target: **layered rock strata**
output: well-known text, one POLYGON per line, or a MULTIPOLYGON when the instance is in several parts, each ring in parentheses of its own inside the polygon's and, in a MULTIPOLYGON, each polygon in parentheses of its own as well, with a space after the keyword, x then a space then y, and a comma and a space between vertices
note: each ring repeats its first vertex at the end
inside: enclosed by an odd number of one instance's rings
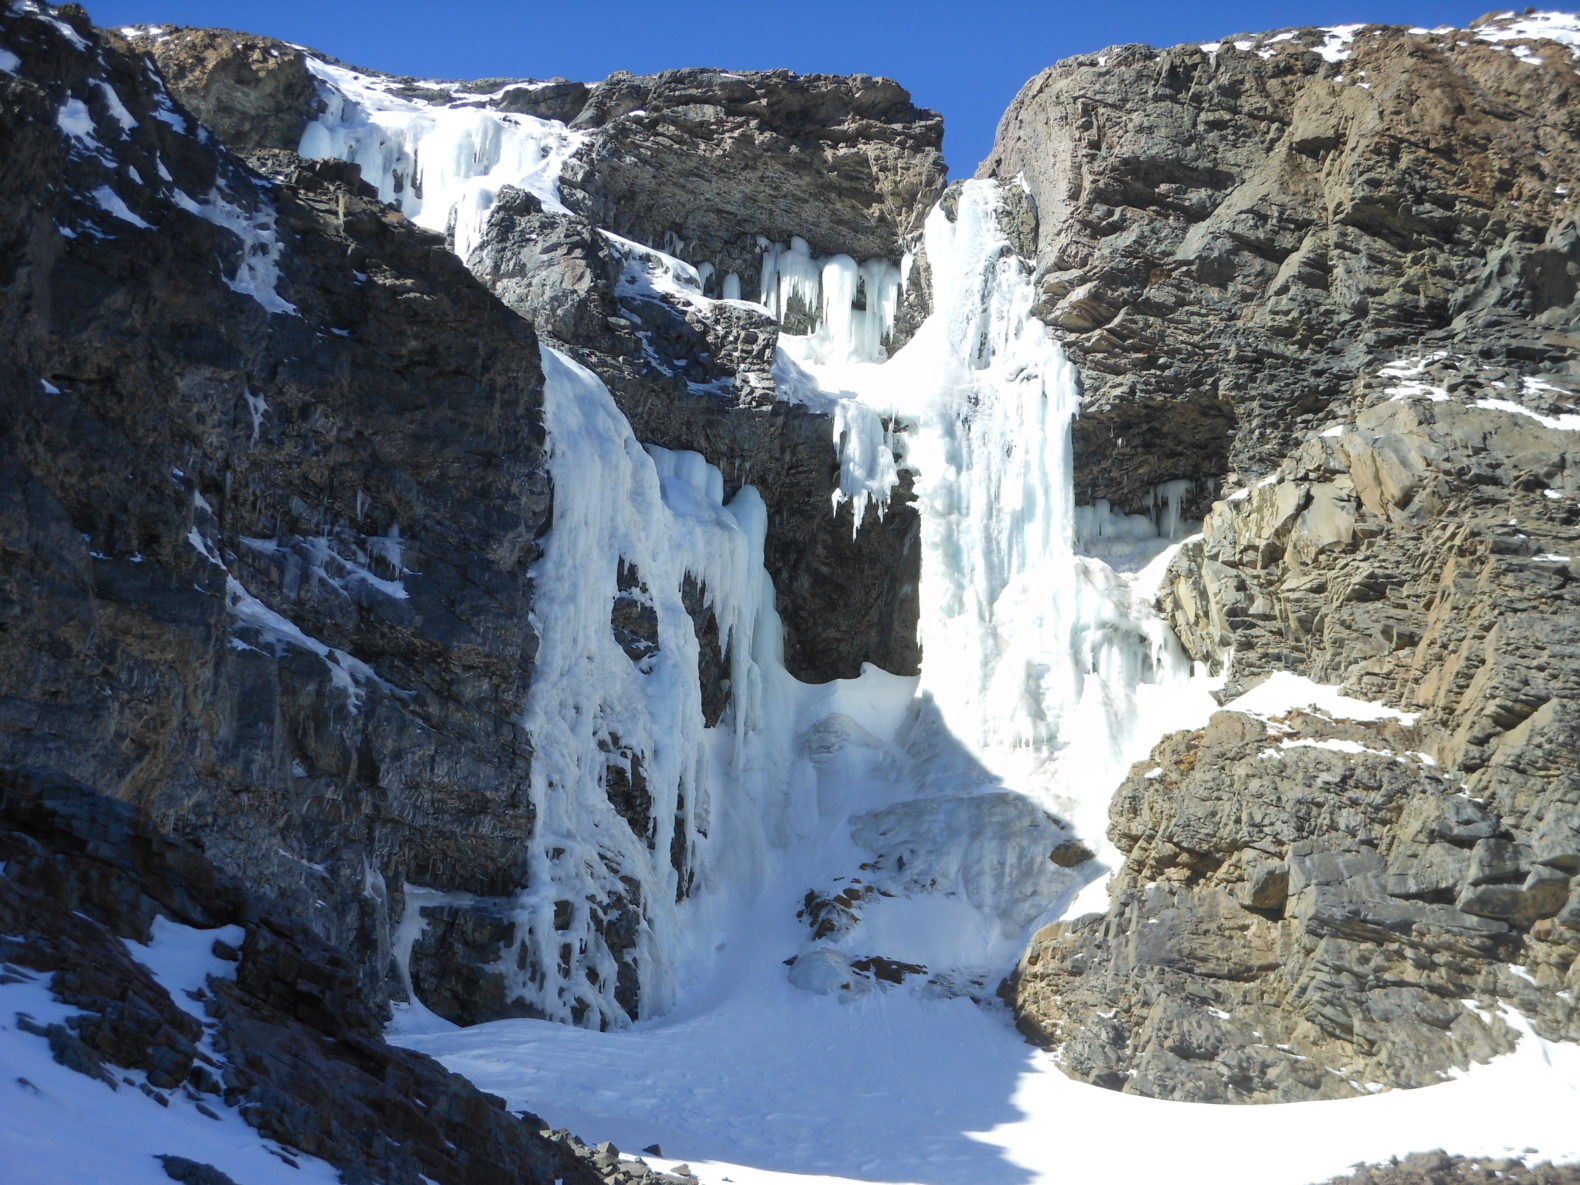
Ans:
POLYGON ((374 1004, 393 977, 390 936, 407 881, 485 895, 521 885, 532 814, 522 793, 533 752, 517 723, 537 649, 530 570, 551 515, 534 331, 471 278, 443 243, 371 199, 342 168, 277 157, 278 176, 263 177, 226 152, 170 97, 148 63, 99 40, 82 17, 15 11, 0 16, 0 35, 22 65, 0 78, 0 145, 9 166, 0 182, 0 315, 10 363, 0 372, 0 655, 0 763, 52 769, 133 804, 350 955, 374 1004))
POLYGON ((1083 489, 1123 504, 1152 480, 1192 477, 1206 522, 1165 578, 1161 607, 1192 655, 1224 675, 1227 697, 1285 670, 1412 713, 1409 735, 1338 721, 1220 716, 1204 731, 1167 738, 1117 792, 1109 834, 1124 855, 1107 911, 1039 934, 1008 989, 1022 1027, 1079 1076, 1130 1092, 1215 1101, 1275 1101, 1425 1084, 1510 1047, 1526 1024, 1543 1038, 1575 1040, 1580 918, 1580 769, 1573 757, 1580 675, 1580 514, 1574 452, 1580 409, 1567 185, 1580 179, 1572 152, 1575 73, 1569 50, 1500 20, 1465 31, 1302 30, 1165 51, 1111 50, 1108 68, 1149 95, 1134 113, 1095 101, 1109 81, 1090 57, 1039 75, 1005 119, 1001 167, 1023 164, 1042 199, 1043 315, 1070 335, 1088 380, 1083 489), (1085 131, 1077 147, 1032 153, 1057 132, 1085 131), (1160 431, 1197 452, 1196 461, 1149 444, 1160 431), (1224 412, 1207 438, 1189 427, 1224 412), (1151 458, 1125 477, 1135 449, 1151 458))
POLYGON ((1250 35, 1163 50, 1132 44, 1064 60, 1030 80, 1007 110, 981 175, 1022 179, 1042 212, 1037 254, 1042 314, 1081 367, 1086 397, 1075 430, 1077 499, 1145 513, 1153 486, 1185 477, 1198 483, 1187 518, 1199 519, 1226 478, 1233 488, 1264 475, 1330 412, 1355 381, 1436 331, 1447 348, 1475 354, 1505 319, 1565 332, 1575 298, 1572 182, 1577 173, 1574 119, 1580 84, 1566 46, 1511 31, 1508 15, 1470 30, 1355 26, 1250 35))

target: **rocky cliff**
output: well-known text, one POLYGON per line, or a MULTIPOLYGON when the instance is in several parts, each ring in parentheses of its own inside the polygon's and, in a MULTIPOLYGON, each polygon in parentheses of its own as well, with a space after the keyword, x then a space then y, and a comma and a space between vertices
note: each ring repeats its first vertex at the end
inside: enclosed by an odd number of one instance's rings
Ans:
POLYGON ((1140 1094, 1226 1101, 1330 1097, 1383 1086, 1420 1086, 1515 1039, 1501 999, 1545 1037, 1574 1039, 1580 946, 1580 774, 1573 759, 1580 658, 1574 429, 1578 427, 1572 207, 1577 81, 1570 49, 1506 15, 1466 30, 1296 30, 1162 52, 1130 46, 1060 64, 1031 82, 1007 114, 989 168, 1024 175, 1041 208, 1042 315, 1067 334, 1088 386, 1077 438, 1079 491, 1129 508, 1158 480, 1191 479, 1205 531, 1185 545, 1166 579, 1162 606, 1193 656, 1225 672, 1229 696, 1285 670, 1412 713, 1403 733, 1323 716, 1222 714, 1205 731, 1168 738, 1115 796, 1110 835, 1125 857, 1107 911, 1040 934, 1009 989, 1023 1027, 1081 1076, 1140 1094))
POLYGON ((370 198, 344 170, 280 157, 278 175, 264 177, 228 153, 174 101, 144 60, 99 40, 80 15, 16 12, 0 19, 20 69, 3 77, 6 170, 0 212, 7 265, 0 314, 10 351, 0 416, 5 481, 0 762, 55 770, 135 805, 354 956, 371 1000, 382 1000, 406 881, 501 894, 518 882, 531 815, 518 792, 532 753, 513 716, 530 680, 536 644, 529 569, 549 520, 537 345, 531 328, 497 303, 443 246, 370 198))
POLYGON ((1177 477, 1195 480, 1195 519, 1221 491, 1263 476, 1381 365, 1426 344, 1492 361, 1509 349, 1538 365, 1565 346, 1524 330, 1529 321, 1561 336, 1572 315, 1574 108, 1580 92, 1568 48, 1504 20, 1470 30, 1351 26, 1249 35, 1162 50, 1132 44, 1065 60, 1029 81, 1007 110, 982 175, 1022 178, 1042 213, 1037 251, 1044 316, 1082 367, 1086 398, 1076 432, 1078 501, 1106 498, 1128 510, 1143 509, 1151 486, 1177 477))
MULTIPOLYGON (((920 525, 892 416, 853 426, 779 344, 877 362, 923 322, 932 278, 917 233, 933 201, 959 226, 962 191, 943 191, 939 120, 887 79, 687 70, 601 82, 397 79, 224 29, 95 33, 82 10, 20 1, 0 14, 0 334, 0 608, 0 915, 46 919, 2 953, 87 1019, 28 1028, 67 1067, 199 1107, 236 1106, 265 1136, 357 1175, 404 1181, 642 1177, 377 1041, 389 1000, 413 997, 462 1024, 520 1014, 616 1025, 663 1004, 645 971, 759 778, 770 754, 795 753, 804 795, 833 797, 918 761, 925 797, 855 818, 863 878, 804 899, 814 939, 841 937, 869 900, 1022 884, 1016 927, 1098 871, 1067 824, 1010 792, 953 798, 949 778, 982 778, 964 747, 905 752, 843 713, 772 720, 784 746, 747 752, 779 641, 725 597, 772 576, 787 672, 809 681, 918 668, 920 525), (543 151, 513 182, 440 206, 446 175, 359 103, 417 122, 478 119, 543 151), (599 539, 590 604, 544 600, 546 543, 640 504, 731 541, 675 560, 667 535, 599 539), (163 924, 239 929, 195 1014, 116 941, 146 945, 163 924), (552 697, 611 654, 630 699, 658 705, 636 739, 615 694, 552 697), (846 444, 879 438, 888 510, 843 486, 846 444), (607 449, 559 471, 608 397, 607 449), (576 414, 557 445, 547 428, 557 392, 576 414), (357 1136, 373 1117, 412 1148, 357 1136)), ((1163 51, 1130 45, 1053 66, 1016 98, 983 173, 1002 178, 988 246, 1006 276, 1035 258, 1036 309, 1081 365, 1086 392, 1074 435, 1077 499, 1148 515, 1168 482, 1204 527, 1172 560, 1158 602, 1185 651, 1222 679, 1222 713, 1161 740, 1114 794, 1109 835, 1120 856, 1107 909, 1043 929, 1004 988, 1022 1030, 1083 1081, 1163 1098, 1229 1103, 1324 1099, 1432 1084, 1527 1037, 1580 1041, 1580 650, 1577 324, 1575 60, 1545 24, 1503 16, 1462 30, 1291 30, 1163 51)), ((943 994, 982 997, 999 972, 957 983, 885 955, 843 960, 792 962, 791 982, 856 995, 917 978, 943 994)), ((1072 679, 1085 682, 1109 651, 1071 633, 1072 679)), ((1097 614, 1069 626, 1117 639, 1136 620, 1097 614)), ((1094 604, 1124 581, 1077 560, 1094 604)), ((166 1165, 174 1178, 224 1185, 200 1165, 166 1165)), ((990 437, 983 468, 1025 443, 990 437)))
MULTIPOLYGON (((506 187, 490 213, 468 271, 454 255, 455 227, 429 234, 383 203, 353 163, 299 157, 304 133, 327 109, 322 60, 283 43, 225 30, 93 31, 81 9, 21 5, 4 15, 6 180, 0 200, 8 260, 0 316, 14 349, 0 425, 6 468, 6 646, 0 763, 52 770, 133 804, 350 955, 371 1007, 414 993, 462 1022, 538 1010, 518 993, 552 955, 528 953, 516 895, 547 890, 531 870, 533 737, 522 724, 540 639, 531 570, 556 513, 545 448, 539 332, 605 376, 643 442, 701 452, 725 473, 725 498, 750 481, 768 503, 765 561, 777 575, 788 665, 808 679, 854 674, 865 660, 902 672, 916 665, 916 520, 899 493, 888 516, 870 509, 858 540, 849 505, 830 513, 840 465, 828 412, 783 397, 772 374, 779 324, 754 305, 703 295, 758 286, 761 264, 794 236, 810 236, 821 253, 899 256, 940 179, 940 122, 887 80, 687 71, 596 86, 498 80, 438 86, 376 76, 390 97, 417 110, 485 109, 502 117, 567 121, 579 152, 563 205, 506 187), (607 230, 592 215, 696 259, 702 269, 607 230), (664 183, 634 175, 640 148, 675 171, 664 183), (676 268, 691 287, 648 282, 676 268)), ((630 859, 605 852, 601 886, 554 901, 553 929, 579 924, 618 969, 613 1008, 623 1016, 644 1011, 637 945, 656 903, 630 859)), ((610 824, 651 848, 661 828, 706 836, 709 798, 661 809, 648 782, 655 756, 605 727, 594 777, 610 824)), ((740 647, 701 575, 678 586, 696 648, 697 709, 710 728, 726 716, 740 647)), ((660 638, 646 573, 610 558, 608 630, 635 664, 680 641, 660 638)), ((696 855, 678 834, 666 854, 686 884, 696 855)))
MULTIPOLYGON (((598 84, 491 79, 451 84, 376 76, 392 95, 436 108, 482 108, 560 121, 581 138, 558 179, 559 204, 548 209, 530 195, 507 189, 490 213, 470 262, 473 271, 508 304, 606 380, 641 441, 701 452, 725 474, 729 494, 748 480, 768 502, 770 530, 765 559, 779 594, 789 669, 811 682, 853 676, 866 660, 900 674, 916 670, 917 522, 901 490, 890 515, 866 514, 858 546, 850 507, 827 511, 839 465, 829 417, 784 397, 771 376, 779 323, 739 306, 698 306, 626 281, 626 253, 641 243, 692 266, 699 295, 759 297, 774 250, 800 239, 809 265, 840 256, 897 263, 916 242, 922 218, 943 189, 942 119, 914 105, 900 86, 883 78, 687 69, 641 77, 619 73, 598 84)), ((174 94, 234 148, 298 150, 305 128, 326 106, 307 62, 322 59, 280 41, 222 30, 164 29, 134 39, 156 59, 174 94)), ((786 327, 802 333, 824 315, 816 300, 797 297, 784 309, 786 327)))

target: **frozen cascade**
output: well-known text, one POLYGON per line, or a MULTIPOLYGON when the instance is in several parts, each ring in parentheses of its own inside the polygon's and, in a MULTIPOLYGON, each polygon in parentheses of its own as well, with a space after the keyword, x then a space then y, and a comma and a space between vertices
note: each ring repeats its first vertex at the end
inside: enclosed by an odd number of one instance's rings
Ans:
MULTIPOLYGON (((584 138, 558 122, 471 105, 437 105, 391 94, 395 80, 364 74, 308 56, 307 65, 317 79, 325 110, 306 128, 298 151, 306 158, 337 157, 360 164, 364 180, 377 187, 381 200, 396 205, 410 220, 428 229, 452 235, 455 253, 465 262, 476 244, 500 188, 507 184, 530 191, 550 209, 564 211, 558 192, 559 172, 584 138)), ((468 96, 469 101, 479 102, 488 96, 468 96)))
POLYGON ((1076 506, 1074 512, 1075 546, 1082 555, 1100 557, 1117 570, 1131 571, 1145 566, 1173 544, 1201 529, 1201 522, 1183 518, 1183 503, 1195 483, 1187 479, 1178 479, 1158 484, 1151 492, 1148 513, 1128 514, 1113 508, 1107 499, 1096 499, 1093 504, 1076 506))
MULTIPOLYGON (((1030 312, 1035 296, 1028 265, 1015 254, 996 219, 997 187, 989 181, 966 182, 953 220, 936 207, 924 227, 936 308, 908 344, 883 366, 821 368, 803 352, 797 361, 815 376, 851 391, 868 414, 847 413, 836 419, 849 495, 882 501, 893 483, 893 468, 875 461, 897 445, 917 478, 923 549, 921 590, 922 702, 909 742, 922 787, 934 792, 999 782, 1031 795, 1071 820, 1090 845, 1101 846, 1109 794, 1127 769, 1159 736, 1202 712, 1206 691, 1168 629, 1123 574, 1076 550, 1069 423, 1078 410, 1077 375, 1056 341, 1030 312)), ((1183 485, 1160 489, 1163 524, 1174 534, 1183 485)))
POLYGON ((536 749, 530 790, 536 817, 527 888, 517 903, 517 935, 530 949, 516 991, 547 1018, 607 1028, 629 1019, 616 994, 619 974, 608 932, 632 921, 614 916, 622 908, 639 908, 635 962, 643 1014, 664 1012, 675 1000, 675 967, 686 960, 688 936, 706 940, 708 925, 680 925, 683 909, 726 888, 746 894, 773 852, 806 824, 796 813, 812 802, 808 767, 791 759, 796 718, 791 677, 783 670, 778 620, 760 554, 768 520, 761 498, 747 486, 725 507, 721 474, 697 454, 642 449, 600 379, 563 355, 544 348, 545 403, 556 516, 536 573, 535 618, 543 624, 536 673, 521 721, 536 749), (730 660, 731 706, 717 728, 704 727, 698 671, 698 643, 680 591, 688 576, 704 588, 730 660), (659 648, 638 662, 628 657, 610 631, 620 561, 633 566, 656 615, 659 648), (640 757, 651 799, 652 836, 638 836, 611 806, 603 785, 613 746, 640 757))
POLYGON ((886 259, 872 259, 859 264, 847 254, 815 259, 806 240, 793 235, 789 244, 774 243, 759 235, 762 258, 760 301, 782 323, 796 310, 810 317, 816 325, 800 347, 814 363, 879 362, 885 358, 885 342, 893 331, 901 286, 901 266, 886 259))

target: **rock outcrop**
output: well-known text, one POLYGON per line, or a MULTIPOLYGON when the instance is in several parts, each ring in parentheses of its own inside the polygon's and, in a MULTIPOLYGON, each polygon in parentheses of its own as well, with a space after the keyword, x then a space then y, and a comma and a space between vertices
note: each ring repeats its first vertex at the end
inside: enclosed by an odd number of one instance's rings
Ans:
POLYGON ((296 150, 309 120, 318 112, 317 88, 300 48, 273 39, 227 29, 168 28, 157 26, 128 30, 133 46, 151 53, 168 87, 181 103, 230 148, 241 153, 261 149, 296 150))
POLYGON ((1336 1178, 1328 1185, 1456 1185, 1485 1182, 1501 1182, 1510 1185, 1569 1185, 1580 1180, 1580 1166, 1543 1163, 1529 1164, 1524 1157, 1489 1158, 1466 1158, 1450 1156, 1440 1151, 1413 1154, 1390 1164, 1363 1166, 1343 1178, 1336 1178))
POLYGON ((1283 669, 1419 715, 1408 736, 1300 717, 1268 727, 1240 714, 1165 740, 1116 794, 1109 833, 1125 856, 1107 911, 1039 934, 1008 989, 1022 1027, 1079 1076, 1130 1092, 1215 1101, 1275 1101, 1424 1084, 1512 1045, 1517 1012, 1543 1037, 1574 1040, 1580 928, 1580 771, 1573 758, 1580 665, 1577 348, 1568 182, 1580 181, 1573 145, 1576 71, 1564 45, 1513 36, 1506 18, 1467 31, 1303 30, 1159 52, 1128 47, 1062 64, 1034 81, 1003 124, 997 168, 1023 169, 1042 204, 1043 312, 1082 360, 1089 387, 1078 443, 1084 493, 1133 507, 1151 481, 1192 478, 1205 526, 1170 568, 1160 604, 1192 656, 1225 674, 1228 697, 1283 669), (1133 112, 1099 101, 1123 77, 1147 96, 1133 112), (1087 138, 1053 152, 1053 134, 1075 131, 1087 138))
POLYGON ((1563 802, 1470 798, 1459 777, 1423 753, 1420 725, 1333 720, 1312 711, 1272 719, 1224 711, 1203 731, 1171 735, 1114 796, 1110 837, 1127 859, 1110 887, 1110 910, 1046 928, 1035 939, 1009 987, 1023 1032, 1058 1051, 1064 1068, 1078 1077, 1131 1093, 1208 1102, 1252 1102, 1344 1097, 1390 1086, 1423 1086, 1512 1047, 1524 1022, 1548 1040, 1580 1039, 1573 994, 1580 985, 1580 893, 1570 883, 1580 864, 1580 819, 1563 802))
POLYGON ((1086 396, 1075 429, 1078 502, 1104 498, 1130 512, 1145 512, 1153 485, 1185 477, 1198 483, 1187 517, 1199 518, 1226 478, 1231 488, 1261 477, 1326 417, 1354 381, 1437 330, 1447 348, 1475 355, 1504 319, 1534 322, 1563 333, 1575 297, 1572 181, 1580 171, 1573 130, 1580 86, 1567 48, 1538 36, 1507 39, 1507 15, 1468 31, 1346 26, 1343 30, 1297 29, 1161 50, 1132 44, 1065 60, 1031 79, 1007 110, 981 175, 1023 179, 1040 208, 1040 311, 1081 367, 1086 396))
POLYGON ((785 244, 794 235, 806 240, 815 256, 900 259, 943 187, 942 118, 913 104, 908 93, 893 80, 864 76, 797 75, 785 70, 741 73, 688 68, 639 77, 617 74, 594 88, 584 109, 569 125, 597 129, 567 167, 562 190, 568 206, 610 230, 711 268, 719 280, 733 271, 750 299, 760 286, 762 250, 758 237, 785 244))
MULTIPOLYGON (((3 1018, 46 1043, 54 1060, 101 1083, 104 1090, 145 1094, 150 1125, 175 1125, 171 1112, 191 1110, 213 1122, 234 1114, 254 1129, 261 1146, 289 1165, 311 1156, 332 1165, 346 1181, 479 1185, 506 1180, 533 1184, 682 1183, 682 1179, 594 1151, 528 1113, 516 1113, 426 1056, 384 1043, 380 1017, 367 1005, 355 966, 213 867, 197 850, 168 836, 133 808, 81 785, 26 771, 0 769, 0 985, 41 983, 69 1013, 63 1021, 40 1021, 28 1013, 3 1018), (189 984, 173 984, 158 943, 174 936, 208 959, 214 970, 189 984)), ((163 1166, 172 1180, 216 1184, 231 1179, 217 1168, 180 1155, 188 1151, 174 1134, 163 1166)))

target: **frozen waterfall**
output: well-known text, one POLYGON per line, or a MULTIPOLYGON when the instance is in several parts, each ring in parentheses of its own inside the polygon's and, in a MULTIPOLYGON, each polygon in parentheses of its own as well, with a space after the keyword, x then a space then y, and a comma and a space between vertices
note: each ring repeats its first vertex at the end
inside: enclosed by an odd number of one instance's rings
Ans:
MULTIPOLYGON (((802 351, 799 365, 850 394, 836 421, 846 496, 883 502, 894 479, 894 466, 882 463, 896 448, 915 475, 922 523, 921 637, 924 655, 920 693, 932 728, 915 727, 910 738, 921 785, 932 793, 960 787, 963 780, 1001 781, 1069 817, 1094 848, 1103 842, 1108 797, 1126 769, 1164 733, 1200 715, 1210 703, 1186 656, 1150 606, 1150 592, 1077 547, 1069 423, 1078 410, 1078 376, 1056 341, 1031 312, 1035 297, 1028 264, 1015 254, 997 219, 998 186, 971 180, 962 186, 953 219, 937 206, 925 221, 925 249, 932 277, 934 311, 902 350, 884 365, 821 368, 802 351)), ((1182 488, 1168 487, 1160 519, 1169 536, 1175 532, 1182 488)))
POLYGON ((324 111, 306 127, 298 151, 307 158, 336 157, 359 164, 364 180, 378 189, 380 199, 395 206, 421 227, 451 236, 455 253, 464 261, 471 255, 501 187, 507 184, 532 192, 548 209, 563 210, 558 193, 559 172, 584 138, 558 122, 481 106, 487 95, 468 96, 466 102, 435 103, 402 96, 397 79, 362 73, 309 56, 306 64, 317 79, 324 111))
MULTIPOLYGON (((928 927, 897 925, 894 905, 866 922, 859 941, 894 941, 887 954, 985 966, 1012 953, 1029 926, 1058 908, 1080 875, 1047 868, 1047 845, 1073 830, 1102 855, 1108 798, 1126 768, 1158 738, 1211 706, 1178 646, 1150 608, 1147 582, 1098 558, 1158 552, 1178 530, 1184 488, 1160 487, 1152 516, 1073 507, 1069 424, 1079 402, 1074 367, 1034 315, 1030 271, 999 226, 994 182, 966 182, 951 213, 935 207, 924 227, 934 309, 907 344, 888 358, 905 264, 814 256, 805 240, 762 241, 761 304, 808 332, 782 335, 775 375, 781 394, 829 413, 842 463, 835 503, 853 499, 858 531, 869 504, 883 510, 902 466, 915 474, 922 528, 921 631, 924 659, 920 683, 868 668, 860 678, 813 688, 785 672, 772 584, 761 560, 767 509, 749 485, 725 505, 721 475, 698 455, 642 447, 597 376, 547 349, 545 404, 556 512, 536 574, 541 650, 528 702, 515 708, 535 750, 529 793, 536 814, 525 889, 509 904, 514 936, 495 968, 534 1015, 604 1029, 675 1008, 718 960, 721 936, 740 932, 768 884, 810 885, 860 861, 859 845, 902 834, 935 886, 914 875, 896 887, 940 898, 928 927), (611 615, 622 604, 650 636, 622 642, 611 615), (727 693, 722 717, 704 717, 705 678, 727 693)), ((558 210, 557 175, 581 138, 561 125, 466 103, 412 99, 393 81, 310 59, 327 108, 303 136, 302 154, 345 156, 418 224, 449 233, 463 260, 479 236, 499 185, 517 184, 558 210)), ((707 313, 709 272, 611 235, 648 286, 707 313)), ((411 884, 399 945, 407 953, 435 890, 411 884)), ((820 950, 837 980, 842 954, 820 950)), ((719 287, 736 299, 740 278, 728 275, 719 287)))

